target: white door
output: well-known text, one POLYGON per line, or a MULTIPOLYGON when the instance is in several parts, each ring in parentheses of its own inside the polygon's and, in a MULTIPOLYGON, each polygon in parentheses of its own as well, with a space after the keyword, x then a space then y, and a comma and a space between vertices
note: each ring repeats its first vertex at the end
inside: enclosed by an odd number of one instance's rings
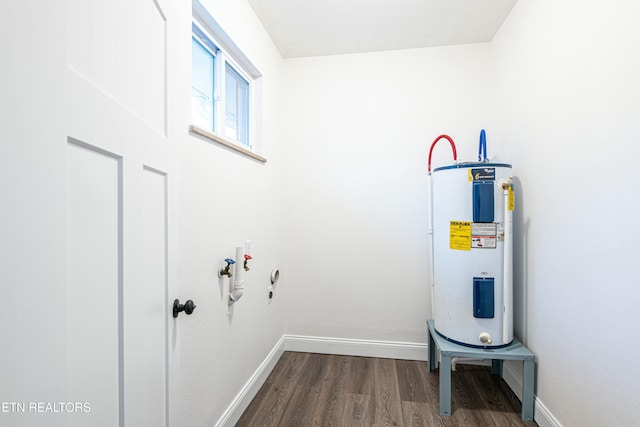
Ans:
POLYGON ((173 301, 178 295, 176 284, 176 163, 168 116, 169 82, 168 71, 171 48, 171 2, 158 0, 54 0, 37 2, 5 2, 0 6, 2 47, 2 124, 2 198, 1 237, 3 311, 1 315, 0 426, 177 426, 177 322, 171 315, 173 301))

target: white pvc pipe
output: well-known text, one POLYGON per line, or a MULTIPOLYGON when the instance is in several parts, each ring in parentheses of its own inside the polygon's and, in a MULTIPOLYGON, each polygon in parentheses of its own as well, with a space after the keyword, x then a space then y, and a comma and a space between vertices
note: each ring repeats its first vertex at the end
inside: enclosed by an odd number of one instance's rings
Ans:
POLYGON ((241 260, 245 259, 244 258, 244 254, 243 247, 235 247, 235 258, 236 262, 233 266, 234 270, 233 275, 233 284, 230 290, 229 295, 229 306, 233 305, 236 302, 242 297, 244 289, 244 268, 241 260))
POLYGON ((504 252, 503 303, 504 307, 503 320, 503 343, 506 344, 512 341, 513 329, 513 316, 512 307, 513 303, 512 299, 513 277, 512 265, 513 263, 513 211, 509 209, 509 188, 511 181, 507 184, 503 184, 504 208, 504 252))
POLYGON ((434 252, 433 229, 433 198, 432 177, 430 172, 428 178, 428 241, 430 253, 429 259, 430 279, 431 305, 431 315, 432 319, 435 319, 435 305, 434 276, 434 252))

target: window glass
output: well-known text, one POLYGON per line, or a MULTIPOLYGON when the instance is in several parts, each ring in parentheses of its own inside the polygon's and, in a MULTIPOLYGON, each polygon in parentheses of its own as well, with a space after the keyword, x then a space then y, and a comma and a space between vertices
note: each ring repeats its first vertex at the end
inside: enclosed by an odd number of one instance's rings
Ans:
POLYGON ((192 91, 191 102, 192 120, 193 124, 206 130, 214 132, 214 78, 215 58, 213 54, 202 46, 195 38, 192 38, 192 91))
POLYGON ((248 145, 248 136, 249 94, 249 84, 231 65, 227 63, 225 69, 225 135, 245 145, 248 145))

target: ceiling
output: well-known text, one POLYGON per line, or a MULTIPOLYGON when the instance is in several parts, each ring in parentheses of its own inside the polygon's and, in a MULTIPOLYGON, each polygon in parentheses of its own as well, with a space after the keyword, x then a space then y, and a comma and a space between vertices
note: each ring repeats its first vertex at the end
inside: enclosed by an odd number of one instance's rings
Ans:
POLYGON ((485 42, 491 40, 515 4, 517 0, 248 0, 284 58, 342 54, 485 42))

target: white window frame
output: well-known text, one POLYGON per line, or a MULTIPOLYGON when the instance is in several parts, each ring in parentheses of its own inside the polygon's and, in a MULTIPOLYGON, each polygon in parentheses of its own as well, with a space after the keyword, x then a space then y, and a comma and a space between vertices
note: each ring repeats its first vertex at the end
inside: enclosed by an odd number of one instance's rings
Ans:
POLYGON ((203 129, 193 124, 189 127, 191 132, 207 139, 225 146, 262 162, 266 162, 266 159, 258 154, 261 149, 260 118, 262 75, 253 64, 216 22, 204 7, 197 1, 193 1, 192 36, 214 56, 214 93, 213 98, 214 118, 213 129, 203 129), (225 131, 225 80, 227 63, 243 79, 248 83, 248 119, 247 144, 229 137, 225 131))

